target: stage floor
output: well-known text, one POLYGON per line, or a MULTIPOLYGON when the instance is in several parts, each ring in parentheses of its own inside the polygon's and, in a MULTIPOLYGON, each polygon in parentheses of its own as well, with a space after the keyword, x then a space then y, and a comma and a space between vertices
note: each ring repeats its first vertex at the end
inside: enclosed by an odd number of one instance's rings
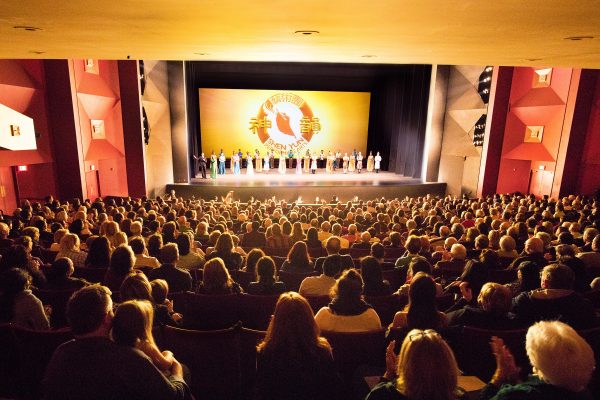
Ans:
POLYGON ((230 174, 218 175, 216 179, 193 178, 190 183, 167 184, 167 191, 175 190, 177 194, 186 197, 192 197, 210 199, 223 197, 230 191, 234 191, 234 200, 247 201, 252 198, 263 200, 273 198, 294 201, 301 199, 306 203, 316 201, 316 198, 330 200, 335 196, 341 201, 348 201, 353 200, 357 197, 361 199, 388 198, 402 198, 406 196, 422 196, 428 194, 444 196, 446 188, 446 183, 424 183, 419 179, 404 176, 389 172, 371 173, 352 173, 344 174, 340 172, 329 174, 323 171, 319 171, 315 174, 296 174, 291 172, 284 174, 280 174, 276 170, 268 173, 256 173, 252 175, 241 174, 237 175, 230 174))

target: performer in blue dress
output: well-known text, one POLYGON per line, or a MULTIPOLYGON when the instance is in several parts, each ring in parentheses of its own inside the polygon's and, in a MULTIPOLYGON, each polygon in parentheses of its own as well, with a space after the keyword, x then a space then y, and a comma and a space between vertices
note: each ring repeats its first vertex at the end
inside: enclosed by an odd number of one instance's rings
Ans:
POLYGON ((238 155, 236 154, 235 154, 232 156, 233 158, 232 162, 234 163, 234 173, 235 175, 239 175, 241 173, 240 164, 240 159, 238 155))
POLYGON ((226 158, 224 153, 222 149, 221 149, 219 157, 219 164, 218 166, 219 170, 219 174, 225 174, 225 166, 226 158))

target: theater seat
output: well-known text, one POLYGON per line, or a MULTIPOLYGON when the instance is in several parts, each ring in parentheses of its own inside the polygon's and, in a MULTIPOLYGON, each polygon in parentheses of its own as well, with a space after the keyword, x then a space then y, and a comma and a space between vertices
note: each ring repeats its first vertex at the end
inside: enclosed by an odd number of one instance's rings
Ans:
POLYGON ((11 324, 0 324, 0 397, 5 398, 15 398, 17 393, 17 380, 19 375, 18 352, 16 338, 11 324))
POLYGON ((103 280, 106 273, 107 269, 103 268, 75 268, 73 276, 84 279, 91 283, 101 283, 103 280))
POLYGON ((493 269, 488 271, 488 282, 495 282, 501 284, 505 284, 513 282, 517 279, 517 270, 509 270, 505 269, 495 270, 493 269))
POLYGON ((257 354, 256 347, 265 337, 266 331, 254 330, 243 327, 239 329, 240 347, 241 386, 242 388, 241 399, 247 399, 252 398, 252 391, 256 377, 256 360, 257 354))
POLYGON ((201 295, 190 292, 174 293, 173 300, 175 311, 179 312, 183 314, 183 326, 188 329, 223 329, 235 325, 239 320, 240 295, 236 294, 226 295, 201 295))
POLYGON ((324 295, 322 296, 304 296, 311 306, 312 310, 316 314, 321 308, 329 306, 328 305, 331 301, 331 299, 329 295, 324 295))
POLYGON ((306 277, 313 276, 317 276, 318 274, 317 272, 303 273, 298 273, 282 271, 278 271, 278 276, 280 281, 285 283, 286 287, 288 291, 298 291, 301 283, 306 277))
POLYGON ((172 351, 176 359, 187 366, 191 373, 190 387, 196 399, 217 400, 239 398, 241 378, 239 355, 240 349, 238 335, 235 328, 211 331, 200 331, 164 326, 162 332, 164 348, 172 351))
POLYGON ((393 321, 394 315, 404 307, 407 303, 407 296, 390 295, 388 296, 366 296, 364 300, 372 306, 379 316, 382 324, 382 326, 387 326, 393 321))
POLYGON ((395 291, 399 289, 406 281, 406 271, 401 271, 397 269, 392 269, 388 270, 383 270, 382 275, 383 279, 389 282, 392 290, 395 291))
POLYGON ((279 295, 253 295, 245 294, 240 296, 240 306, 239 308, 240 316, 243 326, 253 329, 262 330, 266 330, 273 314, 279 295))
POLYGON ((58 252, 56 251, 52 251, 48 249, 40 248, 40 255, 41 260, 45 263, 51 264, 55 259, 58 252))
POLYGON ((246 291, 248 287, 249 283, 255 281, 255 274, 251 272, 249 272, 238 270, 231 270, 230 273, 231 277, 241 286, 244 291, 246 291))
POLYGON ((345 378, 351 377, 359 366, 365 365, 385 369, 385 350, 386 346, 385 337, 385 329, 375 330, 376 331, 347 333, 324 331, 320 332, 329 342, 332 347, 334 360, 338 370, 345 378))
POLYGON ((20 395, 24 398, 37 398, 41 397, 41 382, 47 366, 56 348, 74 337, 69 329, 64 329, 52 331, 36 331, 15 327, 13 329, 17 344, 18 354, 19 375, 18 384, 20 395))

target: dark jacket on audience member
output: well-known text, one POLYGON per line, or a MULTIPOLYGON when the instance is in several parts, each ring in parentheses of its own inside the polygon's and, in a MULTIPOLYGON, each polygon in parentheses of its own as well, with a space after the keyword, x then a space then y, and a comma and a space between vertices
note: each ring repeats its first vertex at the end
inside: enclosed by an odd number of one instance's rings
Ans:
POLYGON ((459 310, 453 311, 447 314, 448 322, 448 326, 467 326, 490 330, 508 330, 526 327, 518 322, 515 315, 511 313, 503 315, 499 315, 495 313, 489 313, 478 307, 468 305, 459 310))
MULTIPOLYGON (((341 268, 340 273, 345 270, 348 269, 354 268, 354 262, 351 256, 349 255, 339 255, 341 263, 341 268)), ((321 273, 322 273, 322 269, 323 265, 324 262, 327 257, 320 257, 315 260, 315 271, 321 273)))
POLYGON ((314 265, 312 261, 307 264, 305 264, 299 265, 290 263, 287 259, 282 263, 281 270, 282 271, 293 273, 309 273, 314 272, 314 265))
POLYGON ((91 400, 152 399, 161 400, 189 398, 189 390, 184 381, 172 376, 166 377, 156 368, 149 358, 140 351, 131 347, 117 345, 107 338, 99 337, 77 339, 67 342, 58 347, 48 365, 43 382, 45 399, 50 400, 86 399, 91 400))
POLYGON ((513 299, 513 311, 516 315, 519 321, 528 326, 540 320, 559 320, 571 326, 577 330, 592 328, 597 325, 597 318, 591 302, 584 298, 579 294, 571 290, 561 289, 539 289, 532 291, 522 293, 513 299))
POLYGON ((169 286, 169 291, 172 293, 176 292, 189 291, 192 289, 192 277, 188 271, 178 268, 173 264, 163 264, 159 267, 149 272, 148 277, 151 280, 158 279, 162 279, 166 280, 169 286))
POLYGON ((255 231, 253 231, 244 234, 241 239, 240 246, 248 248, 262 248, 266 247, 266 238, 264 233, 259 232, 255 231))
POLYGON ((550 384, 543 381, 537 377, 533 376, 526 381, 515 385, 504 385, 500 387, 491 384, 487 384, 481 391, 479 400, 520 400, 524 399, 531 400, 587 400, 593 398, 587 390, 577 393, 550 384))
POLYGON ((280 294, 286 291, 286 286, 284 282, 263 282, 259 281, 257 282, 251 282, 248 286, 247 293, 251 295, 273 295, 280 294))
POLYGON ((88 282, 82 279, 78 278, 68 277, 58 278, 48 279, 48 280, 44 288, 46 290, 77 290, 89 284, 88 282))

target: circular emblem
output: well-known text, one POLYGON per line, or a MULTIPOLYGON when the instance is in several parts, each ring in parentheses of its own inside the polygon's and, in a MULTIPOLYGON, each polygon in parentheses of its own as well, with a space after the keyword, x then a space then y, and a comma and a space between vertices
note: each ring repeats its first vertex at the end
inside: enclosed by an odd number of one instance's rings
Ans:
POLYGON ((256 117, 250 119, 250 130, 257 135, 263 144, 271 150, 282 151, 290 150, 297 152, 306 147, 315 133, 320 132, 321 128, 319 118, 315 116, 307 102, 298 95, 291 93, 277 93, 266 100, 261 106, 256 117))

